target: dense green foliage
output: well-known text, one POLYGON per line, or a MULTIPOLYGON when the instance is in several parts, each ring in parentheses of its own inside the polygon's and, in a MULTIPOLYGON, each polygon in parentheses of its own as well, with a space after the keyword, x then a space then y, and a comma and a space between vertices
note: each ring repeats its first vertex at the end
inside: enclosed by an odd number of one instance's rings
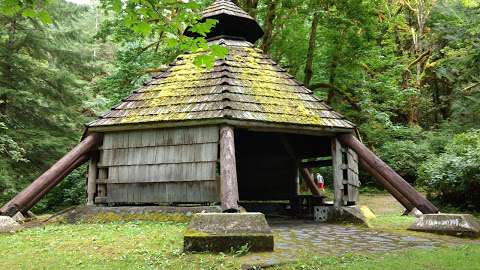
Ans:
POLYGON ((77 141, 87 116, 96 115, 94 96, 88 89, 88 84, 100 69, 92 62, 90 41, 92 41, 79 18, 83 17, 91 19, 91 11, 87 8, 59 1, 48 3, 38 1, 35 6, 24 1, 22 5, 15 5, 13 0, 13 8, 2 7, 0 14, 0 125, 2 131, 0 137, 0 151, 2 155, 0 162, 0 201, 4 202, 36 177, 39 173, 47 168, 77 141))
MULTIPOLYGON (((469 198, 454 196, 446 191, 465 192, 478 185, 479 179, 475 175, 480 169, 473 142, 461 138, 475 137, 479 128, 480 102, 480 8, 478 0, 407 0, 343 1, 255 0, 234 1, 256 18, 265 30, 265 36, 256 44, 338 111, 357 124, 364 142, 411 183, 425 184, 431 194, 446 202, 465 206, 479 203, 469 198), (472 149, 467 154, 455 148, 472 149)), ((159 72, 181 51, 208 50, 212 52, 196 60, 198 65, 210 66, 215 58, 222 57, 227 51, 219 46, 208 47, 204 38, 190 38, 182 35, 188 26, 203 37, 216 22, 198 23, 198 11, 212 2, 200 0, 189 1, 101 0, 97 6, 76 6, 62 1, 30 1, 7 0, 0 3, 0 153, 0 202, 4 202, 42 172, 78 140, 83 123, 100 111, 120 100, 153 73, 159 72)), ((40 207, 44 209, 76 202, 82 199, 84 186, 84 171, 78 171, 62 184, 62 189, 50 194, 40 207)), ((368 184, 373 182, 366 176, 364 183, 368 184)))
POLYGON ((444 202, 456 207, 461 206, 476 210, 480 210, 480 196, 478 196, 480 189, 480 130, 472 130, 472 131, 459 134, 454 137, 445 147, 446 151, 438 156, 432 157, 420 167, 421 180, 424 182, 432 196, 437 197, 444 202))

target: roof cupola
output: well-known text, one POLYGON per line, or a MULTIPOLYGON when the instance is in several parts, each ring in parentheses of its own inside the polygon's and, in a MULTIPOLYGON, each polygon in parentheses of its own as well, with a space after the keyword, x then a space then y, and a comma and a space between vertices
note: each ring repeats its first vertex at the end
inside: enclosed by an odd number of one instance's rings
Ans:
MULTIPOLYGON (((206 39, 214 39, 218 37, 227 37, 244 40, 254 43, 263 36, 264 32, 254 18, 253 18, 246 12, 229 0, 215 0, 212 5, 206 8, 202 13, 202 20, 210 19, 214 19, 218 21, 214 28, 207 35, 206 39)), ((189 32, 187 28, 186 35, 195 37, 197 34, 189 32)))

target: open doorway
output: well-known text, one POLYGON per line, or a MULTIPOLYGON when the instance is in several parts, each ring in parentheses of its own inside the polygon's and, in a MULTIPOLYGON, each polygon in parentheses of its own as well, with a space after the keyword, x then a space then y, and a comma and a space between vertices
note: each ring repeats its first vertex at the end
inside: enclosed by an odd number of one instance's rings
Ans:
POLYGON ((240 204, 249 211, 260 211, 267 215, 309 215, 313 213, 313 206, 323 204, 323 198, 311 194, 302 180, 301 171, 304 167, 311 169, 321 166, 331 166, 331 136, 316 136, 297 134, 270 132, 259 132, 242 129, 235 129, 235 136, 237 171, 237 177, 239 192, 240 204))

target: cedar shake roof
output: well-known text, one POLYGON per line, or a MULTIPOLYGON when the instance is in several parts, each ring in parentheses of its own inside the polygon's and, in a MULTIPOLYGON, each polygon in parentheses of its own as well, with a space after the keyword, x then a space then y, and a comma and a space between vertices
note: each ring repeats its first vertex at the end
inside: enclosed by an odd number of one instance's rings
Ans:
MULTIPOLYGON (((166 71, 154 77, 150 81, 127 97, 119 104, 93 122, 87 124, 89 128, 113 127, 143 124, 155 124, 160 127, 168 123, 176 122, 202 120, 218 120, 219 123, 226 120, 238 120, 261 124, 279 124, 283 126, 291 125, 325 129, 331 128, 352 130, 354 125, 314 96, 312 91, 306 88, 260 50, 255 48, 252 43, 245 40, 237 40, 243 37, 237 35, 237 39, 229 38, 218 38, 210 43, 223 45, 229 49, 225 59, 216 60, 213 69, 198 68, 193 63, 194 58, 203 52, 181 54, 166 71)), ((249 16, 229 1, 218 0, 203 13, 206 14, 233 12, 238 16, 249 16), (218 8, 226 5, 230 8, 218 8)))

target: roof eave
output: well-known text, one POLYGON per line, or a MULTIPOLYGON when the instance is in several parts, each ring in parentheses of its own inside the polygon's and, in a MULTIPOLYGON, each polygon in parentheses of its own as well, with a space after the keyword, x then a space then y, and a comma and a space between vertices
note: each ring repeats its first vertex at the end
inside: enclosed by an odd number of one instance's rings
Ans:
POLYGON ((85 133, 96 132, 114 132, 147 129, 155 129, 181 127, 203 126, 210 125, 230 125, 236 127, 268 132, 278 132, 293 133, 313 135, 325 135, 337 133, 353 133, 356 127, 348 128, 332 127, 326 126, 304 125, 258 121, 218 118, 213 119, 191 120, 160 122, 139 123, 104 126, 87 126, 85 132, 85 133))

